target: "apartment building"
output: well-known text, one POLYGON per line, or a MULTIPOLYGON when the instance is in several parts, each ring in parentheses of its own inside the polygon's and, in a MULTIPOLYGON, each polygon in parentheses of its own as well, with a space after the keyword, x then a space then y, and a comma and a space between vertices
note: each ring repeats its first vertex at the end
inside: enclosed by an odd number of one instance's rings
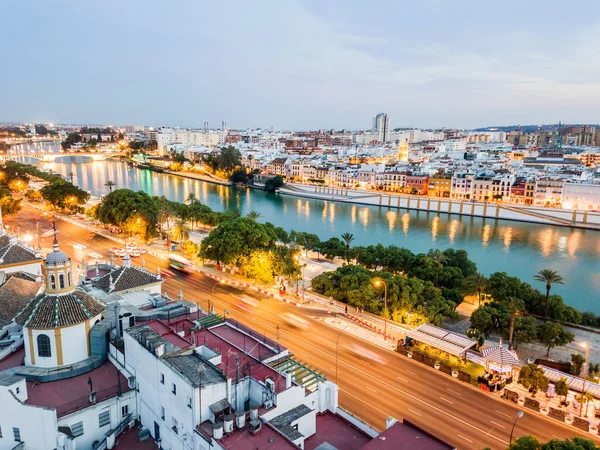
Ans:
POLYGON ((427 195, 433 197, 438 197, 449 198, 451 193, 452 185, 452 175, 435 175, 429 179, 429 184, 428 188, 427 195))
POLYGON ((564 180, 553 178, 541 178, 536 180, 534 196, 534 206, 556 207, 560 207, 563 197, 563 192, 564 180))
POLYGON ((406 175, 405 182, 405 191, 408 193, 420 195, 426 195, 428 190, 429 184, 429 175, 416 175, 406 175))
POLYGON ((461 174, 452 177, 451 184, 451 190, 450 197, 454 199, 463 200, 470 200, 473 192, 473 175, 461 174))

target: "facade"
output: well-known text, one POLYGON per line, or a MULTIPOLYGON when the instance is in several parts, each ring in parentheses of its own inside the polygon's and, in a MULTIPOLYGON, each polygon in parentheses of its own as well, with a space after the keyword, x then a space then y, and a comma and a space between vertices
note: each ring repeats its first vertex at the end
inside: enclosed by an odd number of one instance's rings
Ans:
POLYGON ((377 141, 381 143, 387 143, 390 139, 390 128, 389 119, 386 113, 379 113, 374 117, 373 122, 373 126, 372 130, 376 137, 377 141))
POLYGON ((406 181, 405 192, 420 195, 426 195, 428 191, 429 183, 429 175, 406 175, 406 181))
POLYGON ((429 179, 429 184, 427 194, 428 196, 435 197, 449 198, 450 196, 452 185, 452 176, 448 175, 435 175, 429 179))
POLYGON ((578 183, 565 183, 562 193, 562 207, 568 209, 595 211, 600 211, 600 184, 578 183))

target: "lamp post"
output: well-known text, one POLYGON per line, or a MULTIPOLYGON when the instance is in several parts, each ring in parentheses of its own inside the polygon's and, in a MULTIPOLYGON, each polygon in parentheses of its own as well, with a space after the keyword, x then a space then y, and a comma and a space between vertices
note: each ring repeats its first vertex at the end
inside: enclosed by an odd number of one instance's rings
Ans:
POLYGON ((580 404, 579 415, 581 418, 582 412, 583 402, 585 398, 585 387, 587 376, 587 370, 589 354, 589 344, 586 342, 579 344, 584 347, 586 351, 585 358, 584 373, 582 389, 582 396, 580 404))
POLYGON ((379 278, 374 279, 374 281, 375 287, 380 287, 382 283, 384 286, 384 340, 387 340, 387 283, 383 280, 379 278))
POLYGON ((513 424, 510 435, 509 444, 509 445, 512 444, 514 430, 517 422, 519 418, 521 418, 524 414, 524 412, 520 411, 517 414, 517 416, 514 421, 513 424))
POLYGON ((220 284, 224 284, 224 280, 222 279, 220 280, 218 280, 214 285, 211 292, 211 296, 208 300, 208 313, 210 314, 213 308, 214 308, 212 300, 215 294, 215 290, 218 285, 220 284))

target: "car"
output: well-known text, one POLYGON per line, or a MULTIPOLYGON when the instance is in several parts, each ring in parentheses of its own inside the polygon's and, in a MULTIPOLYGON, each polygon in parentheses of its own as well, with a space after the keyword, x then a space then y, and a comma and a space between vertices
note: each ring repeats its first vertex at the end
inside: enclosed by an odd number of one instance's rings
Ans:
POLYGON ((384 365, 388 362, 388 361, 377 353, 362 346, 357 344, 352 345, 348 346, 348 350, 356 356, 357 358, 378 363, 384 365))
POLYGON ((294 314, 290 313, 282 314, 282 320, 288 325, 292 327, 307 330, 309 327, 309 322, 306 320, 294 314))

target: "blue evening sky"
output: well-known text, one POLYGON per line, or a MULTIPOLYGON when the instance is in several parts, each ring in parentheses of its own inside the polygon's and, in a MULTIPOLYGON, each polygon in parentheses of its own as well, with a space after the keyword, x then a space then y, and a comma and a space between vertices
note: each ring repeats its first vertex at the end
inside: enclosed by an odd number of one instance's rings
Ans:
POLYGON ((329 128, 369 128, 376 112, 388 112, 392 127, 466 127, 563 122, 600 123, 600 0, 488 0, 372 0, 284 0, 262 1, 146 0, 3 0, 0 33, 0 121, 202 126, 204 120, 217 127, 225 119, 229 127, 273 127, 283 129, 329 128))

